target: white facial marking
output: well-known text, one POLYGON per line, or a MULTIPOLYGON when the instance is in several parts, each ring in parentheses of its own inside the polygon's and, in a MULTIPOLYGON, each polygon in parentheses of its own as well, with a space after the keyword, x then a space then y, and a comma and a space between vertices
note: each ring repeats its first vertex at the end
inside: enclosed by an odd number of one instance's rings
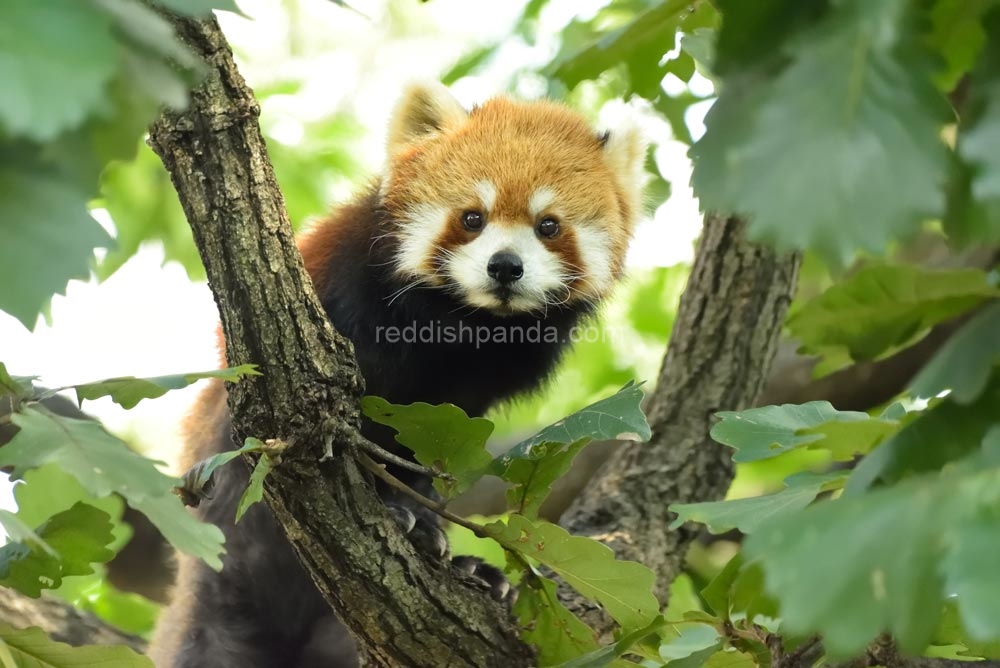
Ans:
POLYGON ((427 262, 435 253, 435 241, 443 233, 448 220, 449 210, 445 207, 426 204, 420 204, 410 207, 405 214, 405 219, 400 226, 399 247, 396 259, 397 271, 411 277, 419 277, 428 274, 427 262))
POLYGON ((610 252, 610 239, 605 231, 593 225, 579 224, 573 228, 577 241, 577 245, 583 266, 573 273, 582 276, 582 291, 593 296, 603 296, 610 290, 613 281, 610 252))
POLYGON ((476 192, 485 211, 488 213, 494 208, 497 196, 497 188, 493 182, 486 180, 481 180, 476 183, 474 187, 476 192))
POLYGON ((552 298, 550 294, 565 285, 563 266, 557 256, 547 249, 537 237, 533 229, 526 226, 487 225, 485 229, 472 241, 458 249, 448 263, 448 272, 465 293, 465 299, 472 305, 488 308, 495 308, 504 305, 493 293, 496 283, 487 273, 488 260, 498 251, 511 251, 520 257, 524 268, 524 276, 511 286, 513 294, 507 305, 511 310, 522 311, 541 308, 552 298))
POLYGON ((556 193, 552 188, 546 187, 540 187, 533 192, 529 199, 528 205, 529 211, 532 217, 536 217, 550 205, 556 199, 556 193))

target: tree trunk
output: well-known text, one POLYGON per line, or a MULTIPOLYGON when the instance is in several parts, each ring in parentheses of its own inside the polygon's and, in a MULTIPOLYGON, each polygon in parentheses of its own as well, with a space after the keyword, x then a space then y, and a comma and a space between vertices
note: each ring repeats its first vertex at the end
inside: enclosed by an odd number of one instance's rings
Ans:
POLYGON ((482 591, 449 576, 449 568, 418 555, 390 517, 355 458, 352 445, 360 440, 358 403, 364 388, 349 342, 332 330, 303 268, 258 125, 259 106, 237 70, 228 46, 215 20, 198 21, 172 17, 178 33, 209 65, 206 80, 193 91, 190 108, 181 113, 166 113, 151 127, 150 142, 169 172, 187 216, 221 314, 229 365, 256 363, 263 375, 229 387, 229 403, 237 438, 277 439, 286 446, 279 465, 265 481, 265 499, 322 594, 357 639, 370 666, 492 666, 507 668, 530 665, 533 657, 504 610, 482 591))
MULTIPOLYGON (((732 451, 709 438, 716 411, 744 409, 754 404, 764 384, 779 341, 786 310, 794 294, 801 257, 797 254, 781 255, 745 240, 743 221, 709 213, 698 245, 692 271, 680 303, 668 350, 647 409, 653 435, 649 443, 623 443, 562 517, 562 525, 573 534, 590 536, 608 544, 620 558, 642 562, 657 574, 657 596, 665 605, 669 584, 679 574, 687 548, 698 532, 688 528, 668 529, 672 517, 668 505, 723 499, 733 476, 732 451)), ((610 619, 583 599, 563 589, 560 597, 602 636, 613 627, 610 619)))

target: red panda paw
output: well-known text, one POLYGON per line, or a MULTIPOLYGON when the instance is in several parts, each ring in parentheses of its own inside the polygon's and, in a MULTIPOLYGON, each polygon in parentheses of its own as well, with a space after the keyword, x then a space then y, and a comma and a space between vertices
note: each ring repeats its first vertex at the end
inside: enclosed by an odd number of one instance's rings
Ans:
POLYGON ((443 560, 449 555, 449 544, 446 535, 435 522, 421 515, 416 514, 408 508, 398 504, 387 503, 386 507, 397 523, 417 549, 439 560, 443 560))
POLYGON ((511 606, 516 602, 518 591, 511 584, 501 569, 497 568, 474 556, 463 555, 454 557, 450 563, 476 584, 489 590, 491 595, 495 600, 504 602, 511 606))

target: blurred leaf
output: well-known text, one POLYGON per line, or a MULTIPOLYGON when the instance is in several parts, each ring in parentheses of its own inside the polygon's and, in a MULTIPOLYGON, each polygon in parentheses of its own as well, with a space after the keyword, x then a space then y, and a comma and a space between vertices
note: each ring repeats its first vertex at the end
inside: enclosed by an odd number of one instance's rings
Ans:
POLYGON ((971 69, 986 40, 981 21, 989 8, 997 6, 995 0, 936 0, 929 13, 930 23, 929 45, 941 56, 944 66, 935 77, 940 88, 945 91, 950 91, 957 85, 963 74, 971 69))
POLYGON ((0 98, 0 125, 5 135, 47 141, 55 138, 60 132, 79 126, 86 117, 104 108, 104 86, 116 72, 118 48, 111 34, 111 21, 91 4, 74 0, 5 0, 0 16, 4 36, 0 43, 0 78, 4 83, 4 93, 0 98))
MULTIPOLYGON (((1000 117, 1000 73, 996 67, 1000 57, 1000 11, 994 11, 987 20, 988 42, 969 81, 969 92, 963 108, 956 149, 960 163, 956 168, 949 193, 948 210, 944 219, 944 227, 949 236, 960 243, 993 242, 1000 240, 1000 117)), ((970 0, 970 14, 983 3, 976 0, 970 0)))
POLYGON ((520 553, 547 566, 581 594, 600 603, 610 615, 628 632, 651 623, 659 610, 659 605, 652 593, 655 576, 648 568, 635 562, 616 560, 613 551, 605 545, 592 539, 571 535, 559 526, 543 521, 532 521, 520 515, 510 515, 506 523, 495 522, 485 526, 486 532, 506 548, 520 553))
POLYGON ((637 76, 641 79, 633 84, 637 90, 648 86, 649 82, 644 79, 651 76, 657 84, 665 71, 657 65, 664 53, 672 48, 679 23, 690 9, 690 0, 666 0, 641 13, 627 24, 598 38, 577 51, 561 55, 546 67, 545 73, 562 81, 571 90, 583 80, 596 78, 605 71, 623 63, 628 64, 633 77, 637 76))
POLYGON ((169 391, 186 387, 201 379, 216 378, 235 383, 247 376, 261 376, 254 365, 239 365, 241 366, 203 372, 194 372, 147 378, 138 378, 131 376, 112 378, 94 382, 74 385, 78 401, 91 400, 109 395, 113 401, 126 409, 131 409, 144 399, 158 398, 169 391))
POLYGON ((40 629, 36 627, 20 630, 0 621, 0 643, 9 651, 17 666, 47 668, 92 668, 96 666, 103 668, 154 668, 151 660, 124 646, 97 645, 74 647, 51 639, 40 629))
MULTIPOLYGON (((816 505, 763 526, 745 541, 744 551, 748 559, 761 558, 764 568, 767 588, 781 603, 783 633, 795 635, 822 634, 825 647, 832 658, 854 656, 881 632, 890 632, 905 652, 920 652, 932 638, 945 590, 944 579, 976 570, 975 561, 963 563, 961 551, 956 555, 956 538, 982 519, 980 508, 997 503, 1000 486, 1000 468, 984 468, 974 460, 945 474, 920 476, 889 487, 816 505)), ((994 517, 989 521, 990 552, 1000 550, 1000 526, 994 517)), ((999 631, 993 618, 993 633, 999 631)))
POLYGON ((496 458, 488 466, 488 472, 514 484, 507 494, 508 502, 513 510, 530 518, 536 517, 539 507, 548 494, 554 481, 567 472, 573 460, 583 446, 595 439, 637 440, 644 441, 650 437, 650 429, 640 406, 643 395, 638 385, 630 383, 613 396, 601 400, 547 427, 496 458))
POLYGON ((101 579, 95 582, 83 592, 83 596, 73 601, 75 607, 96 615, 106 622, 128 633, 147 636, 153 632, 161 606, 140 595, 118 590, 106 580, 101 579))
POLYGON ((910 384, 910 391, 914 396, 930 398, 946 390, 951 390, 950 398, 957 403, 966 404, 978 397, 985 388, 993 371, 1000 360, 1000 348, 997 344, 1000 339, 1000 300, 991 304, 964 324, 960 330, 950 337, 920 371, 910 384))
POLYGON ((938 470, 948 463, 955 461, 980 448, 986 435, 996 419, 996 407, 1000 405, 1000 374, 995 374, 991 383, 974 402, 966 405, 958 404, 947 398, 928 409, 866 457, 856 466, 846 487, 847 492, 855 495, 878 482, 893 482, 909 474, 938 470))
POLYGON ((234 0, 153 0, 158 4, 168 9, 191 16, 198 17, 207 16, 215 9, 234 12, 242 15, 234 0))
POLYGON ((521 638, 538 648, 538 666, 551 666, 570 660, 597 649, 598 644, 593 631, 564 607, 559 601, 556 592, 556 584, 551 580, 534 574, 525 580, 525 586, 521 587, 518 598, 512 609, 522 628, 521 638))
POLYGON ((673 325, 679 299, 690 273, 690 266, 686 264, 676 264, 669 267, 658 267, 643 277, 631 277, 635 287, 630 296, 628 309, 629 319, 634 329, 642 335, 653 337, 662 342, 666 342, 673 325))
POLYGON ((957 603, 954 599, 950 599, 945 602, 939 623, 933 637, 934 645, 959 645, 964 648, 959 654, 963 656, 978 657, 988 659, 1000 659, 1000 639, 995 638, 985 641, 979 641, 972 639, 962 626, 958 609, 957 603))
POLYGON ((720 96, 706 118, 707 132, 692 149, 695 165, 692 182, 704 208, 739 212, 749 219, 751 237, 782 250, 811 248, 833 266, 843 266, 859 248, 882 254, 891 240, 912 235, 925 219, 941 215, 944 202, 941 190, 950 163, 939 132, 950 116, 946 102, 929 80, 928 58, 911 16, 911 4, 906 0, 844 0, 781 47, 782 36, 762 18, 791 9, 789 5, 809 5, 779 19, 780 26, 826 3, 768 2, 763 10, 758 3, 723 2, 724 27, 719 36, 717 70, 723 77, 735 66, 733 51, 771 52, 788 57, 789 64, 774 76, 760 69, 740 82, 726 77, 720 96), (733 12, 742 12, 751 22, 733 24, 733 12), (738 47, 732 43, 736 31, 743 33, 738 47))
POLYGON ((198 520, 188 512, 176 495, 166 494, 161 496, 149 497, 134 501, 130 500, 129 504, 148 518, 172 546, 189 555, 204 560, 207 565, 217 571, 222 569, 221 555, 225 552, 223 547, 224 537, 221 531, 216 525, 198 520))
POLYGON ((11 587, 31 597, 39 597, 43 589, 51 589, 60 586, 64 577, 93 573, 91 563, 104 563, 114 557, 114 551, 107 547, 113 539, 111 522, 108 514, 83 502, 78 502, 69 509, 56 514, 35 530, 37 542, 29 538, 24 541, 8 543, 0 548, 0 584, 11 587))
POLYGON ((492 422, 483 418, 471 418, 460 408, 451 404, 433 406, 425 403, 416 403, 404 406, 392 404, 378 397, 369 396, 362 399, 361 406, 363 414, 374 422, 388 426, 397 431, 396 440, 413 452, 418 462, 426 466, 435 467, 452 475, 452 480, 434 479, 435 489, 447 499, 451 498, 464 491, 483 474, 490 465, 492 458, 484 446, 493 430, 492 422))
POLYGON ((773 59, 783 53, 790 38, 814 23, 826 10, 829 3, 825 0, 817 2, 801 2, 797 0, 759 0, 753 3, 748 3, 741 0, 716 0, 715 4, 723 17, 717 40, 717 54, 713 68, 719 75, 727 77, 746 68, 754 68, 773 59))
POLYGON ((107 209, 115 224, 117 248, 108 254, 98 263, 97 272, 100 278, 106 278, 123 265, 138 249, 143 242, 157 240, 163 242, 166 259, 179 261, 185 268, 191 280, 204 280, 204 269, 193 242, 190 229, 170 179, 158 158, 143 142, 133 162, 112 164, 104 173, 101 182, 102 205, 107 209))
POLYGON ((33 329, 39 313, 54 293, 63 291, 69 278, 87 278, 93 250, 96 246, 110 246, 110 238, 86 210, 87 192, 57 174, 34 168, 29 162, 10 169, 6 160, 0 155, 0 218, 4 225, 4 240, 0 247, 0 285, 18 287, 0 291, 0 308, 17 318, 27 329, 33 329))
POLYGON ((498 44, 494 43, 481 47, 477 48, 463 55, 454 65, 441 75, 440 79, 442 84, 449 86, 466 76, 481 69, 495 54, 499 48, 498 44))
POLYGON ((1000 545, 998 534, 1000 522, 996 516, 987 519, 983 516, 955 528, 950 537, 948 554, 943 565, 943 570, 947 573, 945 585, 948 591, 956 593, 963 626, 971 638, 986 641, 1000 639, 1000 597, 996 596, 1000 588, 1000 573, 997 569, 995 556, 1000 545))
POLYGON ((1000 295, 1000 291, 990 283, 985 272, 972 269, 945 271, 925 270, 914 266, 900 265, 896 266, 873 266, 861 270, 842 283, 835 285, 790 315, 787 324, 793 336, 802 342, 804 351, 811 352, 834 346, 844 346, 855 360, 872 359, 908 342, 929 327, 968 311, 988 298, 1000 295))
POLYGON ((669 527, 675 529, 690 521, 703 523, 713 535, 724 533, 735 528, 746 534, 753 533, 757 528, 785 515, 791 514, 810 505, 819 493, 842 487, 848 476, 847 472, 837 471, 825 474, 799 473, 786 480, 786 489, 777 493, 749 498, 689 504, 672 504, 669 509, 678 515, 669 527))
POLYGON ((886 415, 874 418, 863 412, 849 411, 837 411, 828 401, 815 401, 800 405, 789 404, 748 409, 740 412, 721 412, 716 415, 722 420, 711 429, 712 439, 738 450, 733 459, 737 462, 746 462, 775 457, 791 450, 804 446, 828 449, 843 458, 848 458, 857 452, 865 452, 898 428, 898 421, 886 415), (823 442, 830 437, 830 443, 823 442))
POLYGON ((176 548, 204 560, 213 568, 221 568, 222 534, 216 526, 198 521, 187 513, 178 499, 171 491, 177 480, 159 472, 151 461, 132 451, 125 443, 111 435, 95 422, 58 416, 40 406, 28 406, 23 412, 12 414, 12 420, 20 429, 10 442, 0 449, 0 466, 11 468, 13 478, 18 479, 27 471, 52 462, 74 476, 93 496, 102 497, 114 492, 122 495, 130 505, 146 515, 176 548))

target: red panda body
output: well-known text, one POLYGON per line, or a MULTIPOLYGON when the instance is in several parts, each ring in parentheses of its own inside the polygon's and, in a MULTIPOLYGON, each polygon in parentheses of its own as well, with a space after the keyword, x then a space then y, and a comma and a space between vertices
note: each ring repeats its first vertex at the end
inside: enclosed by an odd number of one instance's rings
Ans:
MULTIPOLYGON (((300 240, 300 249, 322 304, 336 329, 351 340, 369 393, 396 403, 454 403, 471 415, 482 415, 493 405, 537 387, 549 375, 572 338, 572 329, 593 312, 621 274, 625 252, 637 215, 644 147, 633 131, 598 135, 574 112, 549 102, 521 103, 498 97, 469 114, 441 87, 416 87, 406 92, 391 121, 386 170, 381 180, 352 203, 341 207, 300 240)), ((228 543, 222 572, 216 574, 200 563, 183 557, 174 599, 160 620, 150 653, 159 668, 309 666, 357 666, 353 644, 299 565, 268 509, 259 503, 234 525, 235 508, 248 476, 239 463, 218 470, 212 498, 203 502, 199 515, 223 528, 228 543)), ((215 385, 203 396, 190 421, 184 465, 233 446, 222 385, 215 385)), ((407 509, 413 541, 437 551, 436 517, 381 488, 385 501, 407 509)), ((390 431, 367 422, 362 433, 383 447, 398 451, 390 431)), ((433 494, 428 480, 402 470, 391 471, 423 493, 433 494)), ((506 591, 485 568, 475 573, 502 597, 506 591)))

